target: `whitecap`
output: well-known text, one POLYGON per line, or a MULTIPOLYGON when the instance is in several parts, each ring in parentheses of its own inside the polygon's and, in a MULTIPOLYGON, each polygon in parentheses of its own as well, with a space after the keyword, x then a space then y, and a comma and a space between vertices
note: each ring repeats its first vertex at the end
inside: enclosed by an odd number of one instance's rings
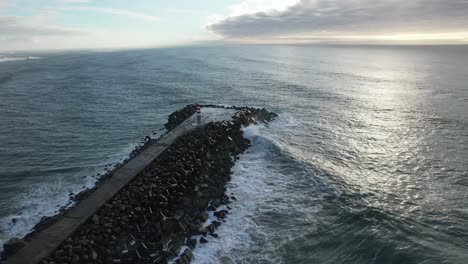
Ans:
MULTIPOLYGON (((261 125, 251 125, 243 129, 244 136, 252 141, 252 146, 243 154, 233 167, 232 180, 228 183, 226 192, 229 196, 233 194, 236 198, 230 206, 232 208, 227 216, 226 220, 216 232, 219 238, 207 237, 209 243, 203 244, 198 244, 193 253, 195 264, 222 263, 248 263, 252 262, 271 263, 282 263, 281 257, 274 254, 275 248, 274 241, 278 241, 277 236, 282 236, 286 240, 294 239, 291 235, 281 232, 273 234, 269 228, 258 222, 258 218, 271 208, 270 202, 274 200, 282 200, 280 207, 285 207, 284 211, 288 210, 287 206, 292 205, 292 212, 303 211, 298 204, 289 197, 288 185, 291 177, 272 165, 270 159, 276 148, 273 141, 269 138, 272 128, 261 125)), ((308 212, 300 213, 313 222, 314 215, 320 211, 322 207, 318 206, 312 210, 308 208, 308 212)), ((274 122, 283 122, 279 120, 274 122)))
POLYGON ((42 58, 40 57, 29 56, 27 57, 0 57, 0 63, 5 62, 21 61, 26 60, 37 60, 42 58))

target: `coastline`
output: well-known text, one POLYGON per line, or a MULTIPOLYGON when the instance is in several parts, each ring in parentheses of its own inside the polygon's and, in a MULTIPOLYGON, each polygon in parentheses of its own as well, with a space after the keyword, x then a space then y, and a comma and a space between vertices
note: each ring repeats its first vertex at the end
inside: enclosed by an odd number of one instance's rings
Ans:
MULTIPOLYGON (((140 227, 142 219, 152 219, 153 226, 151 232, 160 234, 159 241, 165 241, 165 243, 154 245, 160 252, 158 258, 152 258, 163 263, 165 260, 177 258, 181 247, 185 252, 183 260, 191 259, 191 250, 196 245, 191 236, 198 236, 198 241, 203 242, 203 235, 216 236, 215 231, 228 211, 226 208, 230 198, 224 194, 224 187, 230 176, 230 169, 234 163, 231 159, 244 151, 249 145, 249 141, 243 138, 241 127, 258 122, 267 122, 277 116, 265 110, 245 107, 230 107, 214 105, 203 105, 204 108, 220 108, 237 110, 231 121, 225 121, 210 123, 195 129, 180 137, 170 146, 148 167, 126 186, 99 211, 92 219, 87 222, 51 256, 48 262, 75 261, 71 263, 83 263, 84 259, 100 259, 103 254, 109 256, 108 249, 92 249, 86 254, 80 251, 76 255, 74 250, 64 252, 64 248, 87 247, 99 241, 99 236, 83 244, 83 240, 74 236, 88 237, 89 233, 97 233, 101 230, 109 231, 112 237, 102 234, 102 238, 121 241, 126 245, 137 238, 132 232, 144 233, 140 227), (128 193, 135 185, 143 191, 145 184, 154 180, 151 175, 159 175, 156 186, 151 187, 150 193, 157 193, 161 195, 158 200, 148 193, 135 200, 142 201, 154 199, 162 208, 156 216, 152 213, 158 210, 148 203, 122 209, 116 208, 130 199, 128 193), (213 211, 219 219, 205 226, 207 209, 213 211), (113 222, 115 211, 126 215, 119 224, 113 222), (120 236, 125 227, 131 227, 131 232, 125 231, 126 235, 120 236), (223 209, 215 211, 223 204, 223 209), (181 157, 174 160, 174 156, 181 157), (180 211, 184 212, 181 217, 180 211)), ((132 152, 133 157, 109 172, 107 178, 102 176, 97 186, 74 197, 77 204, 96 190, 117 170, 157 140, 149 139, 142 147, 132 152)), ((192 104, 171 114, 165 127, 170 131, 192 115, 192 104)), ((37 234, 60 219, 69 209, 46 221, 41 221, 30 234, 25 237, 26 242, 32 240, 37 234)), ((145 255, 136 248, 132 256, 128 257, 119 250, 112 252, 112 256, 128 262, 130 258, 145 255)), ((112 244, 108 248, 122 248, 112 244)), ((155 254, 147 252, 146 257, 155 254)))

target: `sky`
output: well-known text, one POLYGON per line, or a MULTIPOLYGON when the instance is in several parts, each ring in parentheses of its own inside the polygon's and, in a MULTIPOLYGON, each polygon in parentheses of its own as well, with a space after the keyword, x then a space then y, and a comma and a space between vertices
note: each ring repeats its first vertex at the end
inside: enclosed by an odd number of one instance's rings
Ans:
POLYGON ((14 0, 0 0, 0 50, 94 49, 153 47, 179 45, 208 42, 223 43, 301 43, 362 44, 468 44, 468 0, 197 0, 14 0))

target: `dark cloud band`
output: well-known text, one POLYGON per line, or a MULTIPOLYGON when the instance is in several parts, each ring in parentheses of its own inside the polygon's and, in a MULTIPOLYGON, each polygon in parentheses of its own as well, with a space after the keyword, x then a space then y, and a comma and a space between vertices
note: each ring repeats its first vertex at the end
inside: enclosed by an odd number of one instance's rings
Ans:
POLYGON ((230 17, 205 27, 210 31, 227 38, 271 37, 284 35, 305 34, 325 35, 330 34, 372 34, 414 32, 438 32, 468 30, 468 0, 387 0, 383 1, 369 0, 304 0, 282 12, 260 12, 252 14, 230 17))

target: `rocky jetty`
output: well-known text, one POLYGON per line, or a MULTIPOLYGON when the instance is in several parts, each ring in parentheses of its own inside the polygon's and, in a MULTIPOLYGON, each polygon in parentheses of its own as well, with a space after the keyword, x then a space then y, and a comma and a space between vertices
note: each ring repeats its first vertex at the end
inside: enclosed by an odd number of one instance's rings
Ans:
MULTIPOLYGON (((218 237, 216 230, 222 223, 229 212, 230 197, 225 193, 225 187, 231 176, 231 168, 234 164, 233 159, 249 147, 249 141, 243 137, 241 128, 254 123, 267 122, 273 119, 277 115, 264 109, 259 109, 242 107, 233 109, 239 110, 230 121, 215 122, 199 127, 180 137, 158 157, 143 171, 106 204, 70 237, 50 256, 41 262, 45 264, 74 263, 165 263, 169 261, 176 263, 188 263, 193 259, 192 251, 198 243, 207 243, 210 237, 218 237), (215 220, 210 220, 208 216, 209 211, 214 211, 215 220)), ((171 129, 191 115, 190 105, 172 114, 166 128, 171 129)))

